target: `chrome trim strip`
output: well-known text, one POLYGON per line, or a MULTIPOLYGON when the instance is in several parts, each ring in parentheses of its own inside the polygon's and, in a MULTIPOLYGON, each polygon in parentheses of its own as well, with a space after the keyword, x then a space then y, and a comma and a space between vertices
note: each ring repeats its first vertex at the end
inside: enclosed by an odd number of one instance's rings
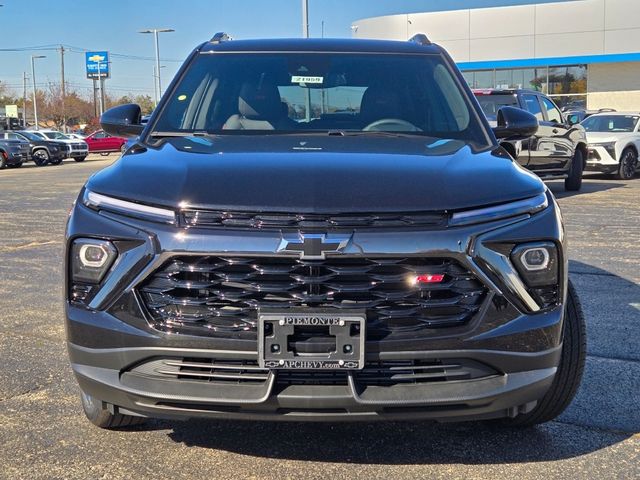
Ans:
POLYGON ((482 243, 478 242, 475 246, 475 250, 478 256, 491 268, 492 272, 504 283, 511 293, 522 300, 527 308, 532 312, 539 312, 541 308, 528 292, 524 284, 521 280, 511 262, 507 257, 499 253, 484 246, 482 243))

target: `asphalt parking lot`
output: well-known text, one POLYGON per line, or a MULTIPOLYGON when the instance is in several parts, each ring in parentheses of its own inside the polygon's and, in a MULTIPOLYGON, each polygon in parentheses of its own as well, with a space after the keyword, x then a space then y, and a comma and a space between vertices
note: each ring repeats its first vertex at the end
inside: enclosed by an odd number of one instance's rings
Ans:
POLYGON ((571 277, 582 299, 588 325, 588 355, 585 377, 575 402, 557 421, 526 430, 508 430, 480 424, 383 423, 371 424, 307 424, 194 421, 184 422, 150 421, 147 425, 127 431, 103 431, 91 425, 82 414, 76 385, 66 357, 62 307, 62 239, 67 212, 85 178, 117 157, 91 157, 82 164, 66 161, 62 166, 39 168, 28 166, 0 171, 0 446, 0 479, 102 479, 351 478, 640 478, 640 176, 626 182, 590 174, 580 194, 565 195, 561 182, 549 183, 563 208, 570 243, 571 277))

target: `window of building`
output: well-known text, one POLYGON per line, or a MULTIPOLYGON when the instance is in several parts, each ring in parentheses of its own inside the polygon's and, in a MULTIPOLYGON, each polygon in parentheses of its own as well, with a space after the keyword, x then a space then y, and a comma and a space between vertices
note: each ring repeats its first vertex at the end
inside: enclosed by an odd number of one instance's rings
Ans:
MULTIPOLYGON (((534 68, 480 70, 462 72, 471 88, 512 88, 529 89, 547 94, 551 96, 581 96, 587 94, 587 65, 573 65, 571 66, 554 66, 534 68)), ((558 103, 570 103, 564 99, 558 103)))
POLYGON ((586 65, 578 65, 576 66, 567 66, 549 67, 548 80, 548 92, 550 95, 565 94, 582 94, 587 93, 587 76, 586 65))

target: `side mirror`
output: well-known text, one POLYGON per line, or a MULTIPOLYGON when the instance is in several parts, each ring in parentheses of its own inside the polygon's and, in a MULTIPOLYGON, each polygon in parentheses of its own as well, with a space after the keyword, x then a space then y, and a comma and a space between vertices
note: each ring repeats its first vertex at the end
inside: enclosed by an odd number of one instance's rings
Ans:
POLYGON ((135 137, 140 135, 144 128, 141 122, 141 109, 139 105, 135 104, 124 104, 112 108, 103 113, 100 119, 101 125, 104 131, 111 135, 119 137, 135 137))
POLYGON ((579 115, 574 113, 575 114, 568 114, 566 118, 569 125, 575 125, 579 123, 580 123, 579 115))
POLYGON ((497 126, 492 129, 497 139, 525 139, 535 134, 538 129, 538 121, 535 116, 528 112, 519 108, 506 106, 499 109, 497 113, 497 126))

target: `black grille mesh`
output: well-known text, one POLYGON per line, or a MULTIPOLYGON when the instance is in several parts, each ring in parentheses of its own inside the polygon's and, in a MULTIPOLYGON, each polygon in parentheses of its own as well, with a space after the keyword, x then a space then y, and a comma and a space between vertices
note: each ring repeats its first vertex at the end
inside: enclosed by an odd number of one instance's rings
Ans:
MULTIPOLYGON (((475 379, 498 374, 495 370, 484 364, 468 359, 431 359, 421 360, 368 361, 363 369, 353 372, 355 381, 361 385, 391 386, 403 384, 416 384, 475 379)), ((268 380, 269 370, 260 368, 255 360, 222 360, 202 358, 167 358, 152 360, 134 367, 131 372, 137 374, 177 380, 195 381, 220 384, 263 384, 268 380)), ((331 370, 275 370, 277 385, 347 385, 347 372, 331 370)))
POLYGON ((411 334, 422 329, 464 325, 478 311, 486 292, 485 287, 467 270, 454 260, 445 258, 372 258, 337 256, 311 261, 290 257, 251 257, 188 256, 174 258, 155 272, 139 290, 156 328, 164 331, 232 338, 256 338, 257 309, 262 308, 312 308, 367 309, 367 339, 383 338, 391 334, 411 334), (421 274, 444 274, 441 283, 413 285, 410 279, 421 274))

